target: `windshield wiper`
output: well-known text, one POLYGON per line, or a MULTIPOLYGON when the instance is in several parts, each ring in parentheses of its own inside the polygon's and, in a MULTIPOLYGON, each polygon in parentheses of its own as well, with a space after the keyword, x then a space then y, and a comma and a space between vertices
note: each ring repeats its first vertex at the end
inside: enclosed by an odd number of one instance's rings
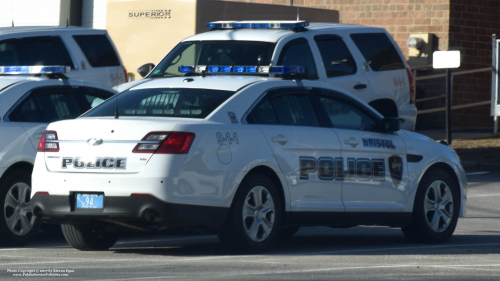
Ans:
POLYGON ((166 72, 165 73, 161 73, 153 74, 149 76, 150 78, 159 77, 164 77, 168 75, 168 76, 181 77, 183 76, 178 74, 166 72))

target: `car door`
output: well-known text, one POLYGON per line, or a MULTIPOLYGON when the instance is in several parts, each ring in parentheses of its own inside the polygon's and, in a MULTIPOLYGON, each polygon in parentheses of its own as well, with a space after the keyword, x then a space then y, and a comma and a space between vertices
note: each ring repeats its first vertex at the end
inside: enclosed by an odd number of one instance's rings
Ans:
POLYGON ((80 59, 79 71, 68 73, 68 77, 79 79, 111 87, 117 86, 126 82, 124 71, 119 58, 108 37, 106 34, 96 34, 92 35, 74 35, 72 36, 81 50, 86 60, 80 59))
POLYGON ((340 157, 340 144, 338 139, 331 129, 325 126, 324 120, 317 118, 313 103, 311 103, 310 92, 304 88, 295 87, 269 90, 260 101, 252 110, 246 119, 248 123, 255 124, 264 134, 287 181, 291 202, 291 211, 317 211, 344 212, 341 196, 341 183, 333 180, 333 162, 336 157, 340 157))
MULTIPOLYGON (((365 66, 363 71, 366 75, 372 96, 370 100, 382 99, 386 98, 394 100, 397 105, 405 104, 409 104, 410 100, 410 89, 407 70, 401 55, 398 51, 390 37, 385 33, 352 33, 350 37, 365 60, 365 66)), ((396 116, 394 115, 384 115, 387 116, 396 116)))
POLYGON ((28 135, 33 146, 36 149, 44 131, 49 123, 61 120, 70 119, 74 119, 106 99, 113 95, 113 93, 91 87, 69 86, 54 85, 52 86, 47 86, 34 89, 27 93, 22 101, 12 109, 8 116, 9 122, 18 122, 24 129, 28 135))
POLYGON ((403 212, 405 204, 410 197, 407 190, 408 178, 408 173, 406 157, 406 147, 402 138, 398 136, 397 132, 381 132, 380 127, 381 119, 371 109, 347 96, 330 90, 316 89, 317 95, 331 122, 334 130, 340 141, 342 149, 341 154, 341 163, 337 163, 337 179, 342 180, 342 199, 346 212, 403 212))
POLYGON ((362 69, 362 63, 355 60, 344 40, 341 36, 333 34, 314 35, 314 40, 321 56, 323 69, 324 69, 327 83, 332 84, 349 92, 362 99, 366 100, 369 94, 367 78, 365 73, 362 69))

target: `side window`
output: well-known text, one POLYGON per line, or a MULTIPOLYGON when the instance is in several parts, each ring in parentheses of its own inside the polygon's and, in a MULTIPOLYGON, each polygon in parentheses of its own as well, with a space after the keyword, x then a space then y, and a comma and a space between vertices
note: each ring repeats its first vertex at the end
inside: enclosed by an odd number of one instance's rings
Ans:
POLYGON ((328 77, 335 77, 355 74, 357 70, 355 61, 341 37, 334 35, 319 35, 314 37, 322 58, 326 73, 328 77))
POLYGON ((399 54, 385 33, 360 33, 358 34, 351 34, 352 39, 370 66, 373 71, 384 71, 389 70, 404 69, 405 66, 399 54))
POLYGON ((89 63, 93 67, 101 67, 120 66, 120 63, 118 57, 107 36, 105 35, 74 35, 73 37, 86 57, 89 63))
POLYGON ((281 51, 278 61, 277 65, 303 66, 305 69, 305 77, 308 79, 318 79, 316 67, 314 62, 314 58, 310 49, 308 42, 305 38, 301 38, 290 41, 286 44, 281 51))
POLYGON ((337 99, 331 96, 325 95, 319 95, 320 100, 325 109, 328 116, 329 117, 334 128, 339 128, 359 130, 375 130, 377 127, 375 120, 353 105, 337 99))
POLYGON ((43 122, 41 115, 35 100, 32 95, 27 98, 12 111, 9 116, 10 121, 25 122, 33 122, 37 123, 39 122, 43 122))
POLYGON ((31 92, 30 96, 23 101, 9 116, 10 121, 27 122, 39 122, 48 123, 66 119, 72 119, 78 117, 81 113, 74 95, 74 89, 70 87, 46 87, 44 88, 36 89, 31 92))
POLYGON ((308 96, 307 94, 285 93, 274 94, 269 93, 252 111, 247 118, 247 122, 251 124, 274 124, 300 126, 319 126, 316 116, 308 96))
POLYGON ((265 96, 259 103, 251 112, 247 117, 247 122, 250 124, 263 124, 272 125, 279 124, 275 113, 268 96, 265 96))
POLYGON ((0 41, 0 65, 62 65, 74 67, 73 63, 67 50, 60 37, 54 36, 44 36, 40 37, 29 37, 0 41))

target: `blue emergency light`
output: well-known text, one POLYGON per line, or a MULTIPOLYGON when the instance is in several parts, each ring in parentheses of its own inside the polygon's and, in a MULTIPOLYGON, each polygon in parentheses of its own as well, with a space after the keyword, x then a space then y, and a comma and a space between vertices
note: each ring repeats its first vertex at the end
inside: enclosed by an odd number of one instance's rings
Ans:
POLYGON ((246 28, 257 29, 300 29, 309 26, 309 21, 238 21, 219 21, 217 22, 210 22, 206 24, 206 27, 213 29, 242 29, 246 28))
POLYGON ((70 67, 68 66, 0 66, 0 74, 9 74, 13 75, 20 74, 47 74, 62 73, 66 73, 70 72, 70 67))
POLYGON ((272 66, 269 71, 270 73, 277 74, 287 75, 294 74, 298 75, 306 73, 304 67, 300 66, 272 66))
POLYGON ((216 73, 251 74, 270 74, 293 75, 300 75, 305 73, 305 68, 301 66, 241 66, 188 66, 182 65, 177 68, 180 73, 216 73))

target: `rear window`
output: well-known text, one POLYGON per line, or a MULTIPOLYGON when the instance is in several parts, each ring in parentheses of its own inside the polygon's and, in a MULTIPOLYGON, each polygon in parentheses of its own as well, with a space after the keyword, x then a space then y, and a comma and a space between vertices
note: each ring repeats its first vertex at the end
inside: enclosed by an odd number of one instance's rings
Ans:
POLYGON ((48 123, 68 119, 73 119, 97 105, 113 95, 113 93, 89 87, 53 86, 48 86, 35 89, 9 114, 8 118, 14 122, 37 122, 48 123))
POLYGON ((61 39, 56 36, 40 36, 36 37, 30 37, 11 39, 0 41, 0 65, 61 65, 74 67, 69 54, 61 39))
POLYGON ((385 71, 390 70, 405 69, 405 66, 399 54, 394 46, 385 33, 361 33, 357 34, 351 34, 352 39, 370 66, 373 71, 385 71))
POLYGON ((199 118, 204 118, 236 92, 230 91, 200 89, 168 88, 166 89, 145 89, 126 91, 108 100, 99 106, 98 106, 81 117, 89 117, 114 116, 117 109, 119 116, 145 116, 168 117, 199 118))
POLYGON ((186 74, 178 72, 179 65, 214 65, 231 66, 238 65, 242 66, 269 65, 275 48, 275 43, 252 41, 187 41, 179 44, 162 60, 152 74, 154 76, 183 76, 186 74))
POLYGON ((86 57, 89 63, 93 67, 101 67, 120 66, 119 60, 107 36, 105 35, 74 35, 73 37, 86 57))

